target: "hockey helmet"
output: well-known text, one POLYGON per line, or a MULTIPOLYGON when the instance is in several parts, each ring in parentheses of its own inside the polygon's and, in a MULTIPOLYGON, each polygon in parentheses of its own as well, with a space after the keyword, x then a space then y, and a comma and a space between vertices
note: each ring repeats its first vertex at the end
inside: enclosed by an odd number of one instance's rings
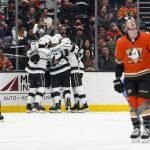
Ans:
POLYGON ((49 43, 48 39, 44 38, 46 37, 41 37, 39 40, 39 45, 45 45, 49 43))
POLYGON ((55 34, 54 36, 58 38, 60 41, 62 38, 61 34, 55 34))
POLYGON ((51 39, 51 45, 58 45, 59 43, 59 38, 55 36, 54 35, 51 39))
POLYGON ((68 38, 63 38, 61 41, 61 43, 68 44, 70 45, 71 44, 71 40, 68 38))
POLYGON ((51 42, 51 38, 53 38, 49 35, 44 35, 44 38, 48 40, 50 42, 51 42))

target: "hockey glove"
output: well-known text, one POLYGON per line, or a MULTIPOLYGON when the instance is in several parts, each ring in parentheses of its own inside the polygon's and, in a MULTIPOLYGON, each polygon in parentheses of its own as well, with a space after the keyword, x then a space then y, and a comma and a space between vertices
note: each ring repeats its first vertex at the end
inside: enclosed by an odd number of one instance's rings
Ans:
POLYGON ((117 79, 113 81, 115 91, 119 92, 117 93, 122 93, 124 90, 124 86, 121 80, 119 79, 117 79))
POLYGON ((39 54, 35 54, 31 56, 30 59, 33 63, 34 61, 34 65, 35 63, 36 65, 39 60, 40 59, 39 54))

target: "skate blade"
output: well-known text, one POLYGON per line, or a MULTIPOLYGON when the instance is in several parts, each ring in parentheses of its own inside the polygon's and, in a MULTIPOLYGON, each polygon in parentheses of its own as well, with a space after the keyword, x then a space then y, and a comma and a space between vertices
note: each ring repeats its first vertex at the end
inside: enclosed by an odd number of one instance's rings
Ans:
POLYGON ((83 110, 78 110, 78 113, 85 113, 85 111, 83 110))
POLYGON ((51 113, 61 113, 61 110, 50 110, 52 111, 48 111, 51 113))
POLYGON ((131 139, 131 142, 134 143, 140 143, 140 138, 134 138, 136 139, 131 139))
POLYGON ((38 112, 38 111, 35 107, 34 109, 33 107, 32 112, 38 112))
POLYGON ((71 110, 71 113, 78 113, 78 110, 71 110))
POLYGON ((78 110, 79 113, 84 113, 89 112, 89 109, 88 108, 83 110, 78 110))
POLYGON ((37 111, 40 113, 44 113, 46 111, 42 110, 37 111))
POLYGON ((150 143, 149 137, 148 139, 141 139, 141 143, 144 143, 142 144, 146 143, 150 143))
POLYGON ((68 113, 71 113, 71 109, 69 109, 65 111, 68 113))
POLYGON ((89 108, 88 108, 84 110, 86 111, 84 112, 90 112, 89 108))
POLYGON ((37 113, 44 113, 44 111, 43 110, 39 110, 35 108, 33 108, 32 112, 37 113))
POLYGON ((26 113, 32 113, 32 110, 26 110, 26 113))

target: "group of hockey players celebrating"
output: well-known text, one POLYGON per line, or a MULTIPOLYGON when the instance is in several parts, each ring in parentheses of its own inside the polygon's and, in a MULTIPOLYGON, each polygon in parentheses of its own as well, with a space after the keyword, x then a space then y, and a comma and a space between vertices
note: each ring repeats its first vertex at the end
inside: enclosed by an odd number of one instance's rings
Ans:
POLYGON ((41 104, 41 102, 45 93, 45 88, 49 89, 49 93, 51 95, 53 102, 53 106, 49 108, 49 112, 54 113, 61 112, 61 91, 62 93, 65 105, 66 112, 85 112, 89 110, 88 105, 86 99, 86 95, 82 83, 82 78, 84 71, 84 66, 81 60, 82 55, 84 51, 76 45, 71 42, 69 38, 62 38, 61 34, 56 34, 53 36, 45 35, 38 40, 39 41, 34 41, 30 43, 31 47, 27 54, 29 58, 28 64, 25 69, 29 74, 29 79, 30 89, 28 95, 26 110, 28 112, 42 112, 46 110, 41 104), (73 91, 74 99, 74 104, 72 107, 71 101, 72 103, 71 96, 71 91, 73 91))

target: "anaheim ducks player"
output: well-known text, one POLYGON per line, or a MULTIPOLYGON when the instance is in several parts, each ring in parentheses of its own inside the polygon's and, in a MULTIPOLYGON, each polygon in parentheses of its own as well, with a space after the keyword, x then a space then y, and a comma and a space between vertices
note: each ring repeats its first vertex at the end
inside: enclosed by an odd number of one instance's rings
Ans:
POLYGON ((25 69, 29 74, 29 78, 30 88, 28 96, 27 104, 26 108, 27 112, 31 112, 34 111, 36 112, 41 111, 41 112, 45 110, 45 108, 41 106, 41 101, 42 101, 45 90, 45 78, 44 76, 46 68, 47 63, 50 53, 47 47, 48 46, 48 42, 43 36, 41 39, 40 37, 38 44, 39 42, 39 48, 33 51, 28 52, 29 57, 29 61, 25 69), (33 107, 32 105, 33 103, 33 107))
MULTIPOLYGON (((82 79, 84 71, 84 66, 81 60, 81 57, 83 53, 81 48, 80 50, 79 48, 76 44, 74 51, 68 51, 68 53, 67 57, 71 67, 71 84, 73 91, 74 95, 75 105, 71 108, 72 110, 72 112, 77 112, 75 111, 84 112, 89 111, 86 99, 86 95, 84 91, 84 88, 82 83, 82 79), (80 108, 80 104, 81 102, 82 106, 80 108)), ((71 42, 69 38, 65 38, 61 40, 61 43, 67 44, 71 44, 71 42)))
POLYGON ((129 101, 132 107, 131 109, 130 107, 131 120, 133 127, 133 132, 130 137, 131 138, 133 142, 138 142, 140 137, 142 141, 142 142, 146 142, 149 140, 150 134, 150 35, 146 33, 137 31, 137 27, 135 21, 133 18, 128 17, 125 21, 125 25, 126 35, 119 39, 116 44, 115 60, 116 64, 116 69, 115 73, 116 77, 116 80, 114 80, 114 87, 116 91, 120 93, 123 92, 125 86, 126 91, 128 98, 129 101), (142 110, 141 115, 140 113, 141 118, 140 122, 139 118, 135 112, 136 111, 139 112, 139 110, 142 110), (124 87, 123 85, 120 78, 121 78, 123 71, 124 73, 124 87), (141 133, 141 122, 142 121, 143 121, 144 127, 142 134, 141 133), (135 111, 133 111, 134 108, 135 111))

